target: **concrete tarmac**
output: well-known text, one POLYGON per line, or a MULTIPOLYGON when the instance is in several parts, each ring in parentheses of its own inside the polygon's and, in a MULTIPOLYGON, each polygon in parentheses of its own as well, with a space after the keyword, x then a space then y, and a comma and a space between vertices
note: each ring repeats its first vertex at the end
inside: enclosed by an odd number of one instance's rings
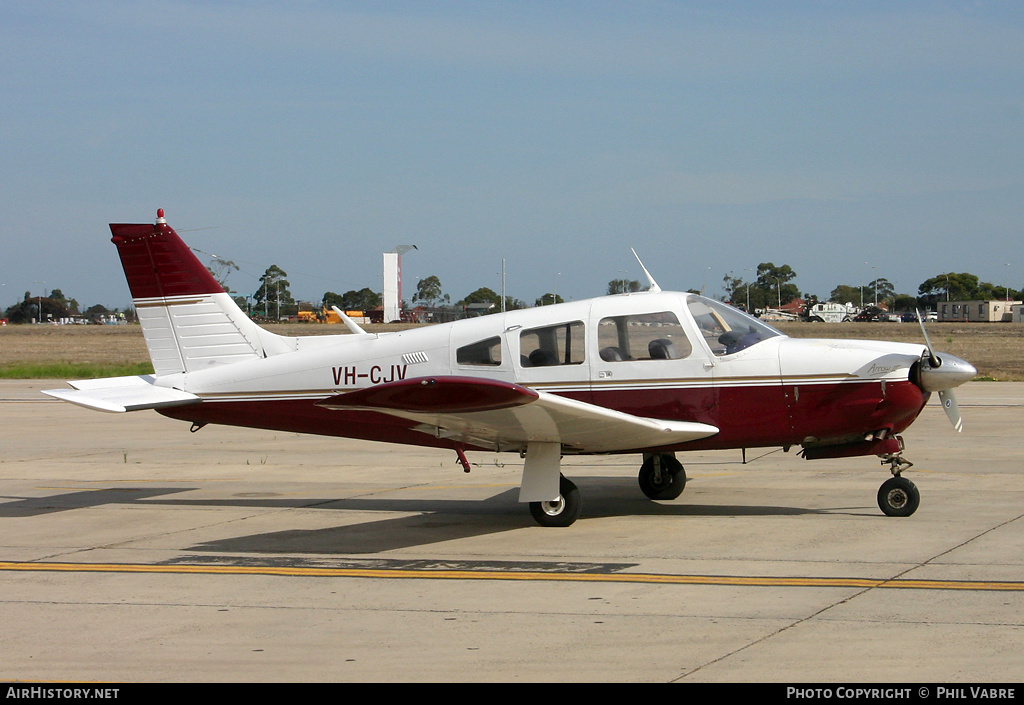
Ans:
POLYGON ((1020 431, 1024 417, 1024 383, 971 383, 957 390, 966 427, 957 435, 934 398, 905 436, 910 477, 922 491, 921 508, 910 518, 886 518, 874 499, 889 470, 873 457, 812 461, 774 449, 739 451, 680 454, 691 481, 680 499, 659 504, 645 499, 636 484, 638 456, 566 458, 564 471, 583 491, 583 516, 569 529, 541 529, 516 500, 522 462, 516 455, 470 454, 474 470, 464 474, 452 452, 209 425, 198 431, 152 412, 105 415, 46 398, 38 390, 64 386, 62 381, 0 381, 0 679, 9 681, 234 682, 276 681, 729 682, 1017 683, 1024 677, 1024 483, 1020 431))

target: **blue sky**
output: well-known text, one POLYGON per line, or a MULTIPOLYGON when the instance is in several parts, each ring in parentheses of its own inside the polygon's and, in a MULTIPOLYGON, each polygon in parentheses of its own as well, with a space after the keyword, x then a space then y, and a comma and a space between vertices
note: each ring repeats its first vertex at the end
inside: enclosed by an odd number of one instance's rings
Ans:
POLYGON ((0 309, 39 289, 58 287, 85 306, 131 304, 106 223, 152 221, 159 206, 191 246, 238 263, 227 283, 244 295, 271 263, 286 269, 298 299, 381 285, 381 253, 398 245, 418 245, 403 257, 406 299, 421 276, 437 275, 454 301, 483 285, 499 291, 503 257, 508 294, 529 302, 552 289, 569 300, 601 295, 613 278, 644 279, 629 249, 634 246, 663 289, 702 288, 717 296, 725 273, 747 278, 761 261, 793 266, 800 290, 826 297, 837 284, 859 285, 881 275, 907 294, 941 271, 968 271, 999 285, 1024 286, 1024 5, 1018 2, 602 2, 314 2, 65 2, 5 0, 0 6, 0 309))

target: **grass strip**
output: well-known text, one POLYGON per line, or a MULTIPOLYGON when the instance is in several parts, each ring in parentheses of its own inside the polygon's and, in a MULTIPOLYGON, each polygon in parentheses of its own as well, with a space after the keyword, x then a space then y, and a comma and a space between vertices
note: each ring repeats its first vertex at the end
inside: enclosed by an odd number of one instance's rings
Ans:
POLYGON ((0 364, 0 379, 91 379, 95 378, 153 374, 154 370, 150 362, 135 363, 111 364, 61 362, 51 363, 19 363, 0 364))

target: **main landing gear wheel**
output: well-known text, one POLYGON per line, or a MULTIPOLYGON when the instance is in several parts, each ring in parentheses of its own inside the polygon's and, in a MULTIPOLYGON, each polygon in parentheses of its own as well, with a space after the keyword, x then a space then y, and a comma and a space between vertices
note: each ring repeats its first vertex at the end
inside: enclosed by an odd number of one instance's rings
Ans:
POLYGON ((687 479, 683 466, 674 456, 665 454, 656 454, 647 458, 642 465, 639 473, 638 480, 641 489, 647 497, 653 500, 669 500, 676 499, 683 492, 687 479))
POLYGON ((887 516, 903 517, 912 515, 917 509, 920 503, 920 494, 914 483, 900 476, 894 476, 882 484, 878 492, 877 499, 880 508, 887 516))
POLYGON ((581 495, 575 484, 563 476, 560 476, 559 485, 559 497, 552 501, 529 502, 530 512, 539 525, 547 527, 567 527, 574 523, 581 511, 582 503, 581 495))

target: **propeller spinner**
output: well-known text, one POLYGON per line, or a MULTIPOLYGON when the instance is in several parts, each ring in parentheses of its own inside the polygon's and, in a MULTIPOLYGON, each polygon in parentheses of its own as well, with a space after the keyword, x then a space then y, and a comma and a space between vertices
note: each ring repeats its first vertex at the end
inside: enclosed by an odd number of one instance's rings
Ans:
POLYGON ((953 388, 971 380, 977 373, 976 367, 967 362, 954 356, 944 353, 940 356, 934 351, 924 324, 923 319, 918 310, 917 314, 927 348, 927 355, 922 357, 919 374, 919 386, 926 392, 938 392, 940 401, 947 416, 957 432, 962 432, 963 422, 953 388))

